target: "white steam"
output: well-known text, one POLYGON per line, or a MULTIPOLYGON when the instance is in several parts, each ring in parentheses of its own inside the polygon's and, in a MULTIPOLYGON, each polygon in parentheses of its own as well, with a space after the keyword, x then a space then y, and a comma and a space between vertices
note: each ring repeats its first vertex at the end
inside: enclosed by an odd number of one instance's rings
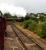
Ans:
POLYGON ((4 13, 8 12, 12 15, 16 15, 15 14, 19 16, 25 16, 26 14, 26 10, 25 9, 21 7, 17 7, 13 5, 5 4, 7 3, 4 3, 0 4, 0 10, 4 13))

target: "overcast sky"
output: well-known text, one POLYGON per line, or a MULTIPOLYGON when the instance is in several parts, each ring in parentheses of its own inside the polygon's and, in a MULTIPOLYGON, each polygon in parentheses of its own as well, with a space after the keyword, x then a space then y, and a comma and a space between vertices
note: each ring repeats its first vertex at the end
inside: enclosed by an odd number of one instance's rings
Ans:
MULTIPOLYGON (((5 5, 6 6, 8 4, 8 5, 13 5, 9 7, 13 7, 12 10, 15 9, 15 6, 17 8, 16 10, 18 10, 19 11, 18 14, 20 13, 20 14, 24 14, 25 16, 26 12, 38 13, 38 12, 43 12, 43 13, 46 13, 46 0, 0 0, 0 7, 2 4, 4 4, 3 6, 5 5), (4 3, 5 3, 5 4, 4 3), (21 12, 21 13, 20 12, 21 12)), ((13 12, 15 12, 13 11, 13 12)), ((9 9, 10 10, 10 9, 9 9)))

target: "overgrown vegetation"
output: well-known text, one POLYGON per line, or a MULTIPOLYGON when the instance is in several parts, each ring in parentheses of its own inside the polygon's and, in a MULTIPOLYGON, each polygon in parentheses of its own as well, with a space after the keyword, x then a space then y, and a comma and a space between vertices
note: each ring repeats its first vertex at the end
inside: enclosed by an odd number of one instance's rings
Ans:
POLYGON ((42 29, 39 35, 43 38, 46 38, 46 20, 44 23, 43 21, 42 28, 42 29))
POLYGON ((23 27, 28 29, 34 32, 40 36, 40 37, 45 38, 46 38, 46 15, 43 15, 43 13, 38 16, 34 16, 34 17, 30 15, 26 16, 28 18, 24 18, 26 19, 23 21, 23 27))
MULTIPOLYGON (((28 14, 24 17, 26 18, 22 17, 16 20, 18 21, 22 21, 20 22, 24 24, 20 24, 23 25, 23 27, 28 29, 34 32, 40 36, 40 37, 45 38, 46 38, 46 14, 42 13, 36 13, 38 14, 30 13, 31 14, 26 13, 28 14)), ((15 16, 11 16, 11 14, 7 13, 5 13, 4 16, 6 19, 11 21, 15 22, 17 17, 15 14, 15 16)))

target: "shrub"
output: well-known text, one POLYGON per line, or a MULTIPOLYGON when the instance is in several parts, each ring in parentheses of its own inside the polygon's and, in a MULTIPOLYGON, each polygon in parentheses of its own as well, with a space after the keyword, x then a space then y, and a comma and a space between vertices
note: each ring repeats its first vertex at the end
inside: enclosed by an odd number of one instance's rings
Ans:
POLYGON ((30 19, 25 21, 24 22, 24 28, 28 28, 30 30, 34 31, 34 30, 36 26, 36 22, 30 19))
POLYGON ((40 37, 45 38, 46 38, 46 21, 40 22, 42 21, 37 22, 33 20, 29 19, 29 20, 24 21, 23 26, 24 24, 24 28, 27 28, 32 31, 37 33, 40 37))
POLYGON ((28 28, 29 24, 33 22, 31 20, 27 20, 25 21, 24 21, 23 25, 24 23, 24 28, 28 28))
POLYGON ((42 38, 46 38, 46 20, 44 23, 43 21, 42 28, 42 32, 41 30, 40 35, 42 38))
POLYGON ((35 32, 36 24, 35 20, 34 22, 33 20, 31 24, 30 22, 28 29, 34 32, 35 32))

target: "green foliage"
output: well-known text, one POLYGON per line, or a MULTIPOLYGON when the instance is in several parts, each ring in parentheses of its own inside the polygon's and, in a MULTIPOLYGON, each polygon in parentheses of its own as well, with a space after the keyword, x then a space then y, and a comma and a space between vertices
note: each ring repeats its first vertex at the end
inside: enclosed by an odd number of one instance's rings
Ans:
POLYGON ((31 20, 28 20, 24 21, 23 25, 24 23, 24 28, 27 28, 28 27, 31 22, 32 24, 32 21, 31 20))
POLYGON ((32 21, 32 23, 30 23, 28 29, 34 32, 35 32, 35 29, 37 24, 36 23, 38 22, 32 21))
POLYGON ((36 13, 36 16, 32 16, 32 17, 28 14, 27 14, 23 23, 24 28, 26 28, 34 32, 40 36, 40 37, 45 38, 46 38, 46 16, 44 14, 40 14, 39 18, 36 17, 38 17, 36 13))
POLYGON ((11 16, 11 14, 9 13, 5 13, 4 16, 6 18, 10 18, 11 16))
POLYGON ((23 26, 24 24, 24 28, 27 28, 32 31, 37 33, 40 37, 45 38, 46 38, 46 21, 42 22, 41 21, 37 22, 33 20, 29 19, 29 20, 24 21, 23 26))
POLYGON ((36 22, 30 19, 25 21, 24 22, 24 28, 28 28, 30 30, 34 31, 36 24, 36 22))
POLYGON ((43 38, 46 38, 46 21, 44 22, 43 22, 42 26, 42 30, 39 35, 43 38))
POLYGON ((39 20, 42 21, 46 20, 45 19, 45 17, 44 16, 40 16, 39 20))
POLYGON ((16 22, 16 20, 17 16, 15 15, 13 16, 9 13, 4 13, 4 16, 8 22, 9 21, 16 22))
POLYGON ((10 17, 12 18, 17 18, 17 16, 15 15, 13 16, 10 17))
POLYGON ((25 15, 25 20, 26 20, 30 19, 30 15, 27 13, 26 17, 25 15))
POLYGON ((24 17, 21 17, 20 23, 21 22, 25 21, 24 20, 24 17))
POLYGON ((26 16, 25 19, 26 20, 30 19, 30 17, 28 16, 26 16))
POLYGON ((4 15, 3 14, 0 10, 0 16, 4 15))

